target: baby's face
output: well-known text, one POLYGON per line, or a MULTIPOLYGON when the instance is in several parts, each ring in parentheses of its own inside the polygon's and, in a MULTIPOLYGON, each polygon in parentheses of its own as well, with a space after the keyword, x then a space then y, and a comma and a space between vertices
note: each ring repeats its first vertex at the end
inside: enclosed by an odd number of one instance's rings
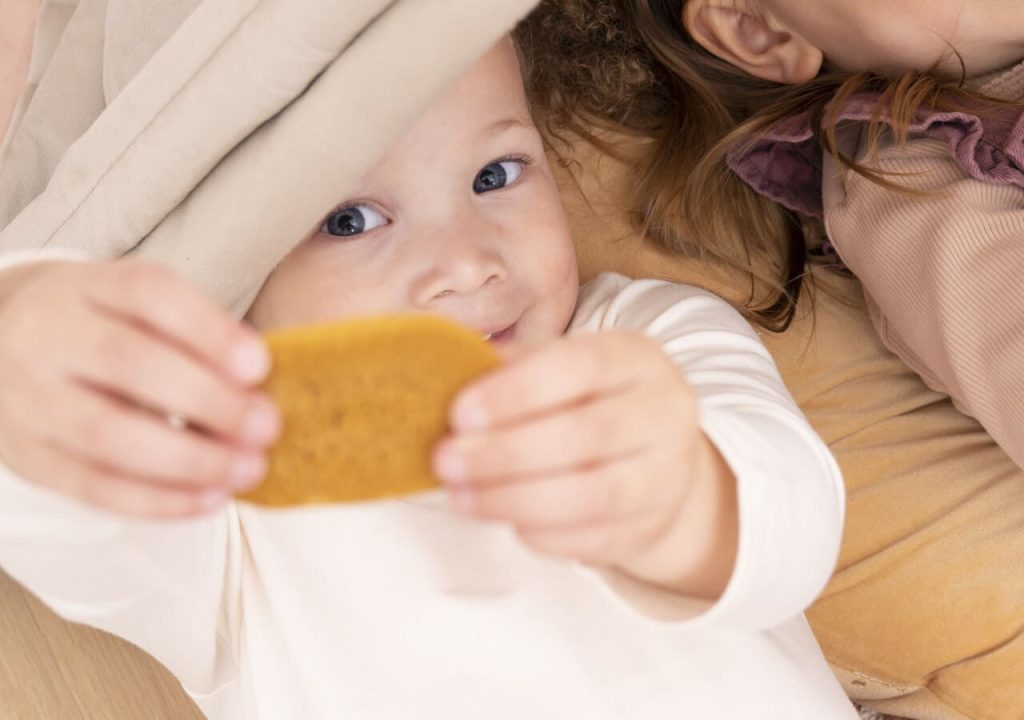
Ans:
POLYGON ((539 133, 531 120, 514 47, 504 39, 471 67, 390 150, 360 184, 359 192, 329 213, 323 223, 278 266, 266 282, 249 313, 249 319, 259 330, 383 313, 408 312, 442 315, 457 321, 498 342, 547 340, 563 333, 574 311, 578 279, 570 232, 539 133))
POLYGON ((843 69, 884 71, 910 69, 928 70, 938 62, 942 70, 958 76, 961 69, 952 47, 963 57, 969 76, 975 76, 1005 67, 1024 57, 1024 2, 1020 0, 810 0, 763 0, 764 7, 772 11, 787 25, 823 51, 832 64, 843 69))

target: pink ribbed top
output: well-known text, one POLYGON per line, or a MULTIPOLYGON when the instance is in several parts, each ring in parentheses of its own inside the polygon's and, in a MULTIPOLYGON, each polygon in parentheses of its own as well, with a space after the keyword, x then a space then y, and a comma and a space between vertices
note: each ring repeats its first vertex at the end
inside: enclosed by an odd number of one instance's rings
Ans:
MULTIPOLYGON (((851 137, 848 148, 858 160, 897 176, 897 182, 929 193, 917 196, 886 190, 826 157, 823 168, 823 205, 826 230, 845 263, 862 281, 874 324, 888 347, 899 355, 933 387, 949 394, 960 409, 978 419, 1019 466, 1024 464, 1024 182, 985 182, 971 177, 952 155, 948 142, 934 137, 919 137, 902 146, 885 146, 876 157, 868 158, 859 137, 851 137)), ((991 95, 1013 101, 1024 100, 1024 68, 1024 63, 980 83, 979 88, 991 95)), ((1023 139, 1018 125, 1010 140, 1019 144, 1023 139)))

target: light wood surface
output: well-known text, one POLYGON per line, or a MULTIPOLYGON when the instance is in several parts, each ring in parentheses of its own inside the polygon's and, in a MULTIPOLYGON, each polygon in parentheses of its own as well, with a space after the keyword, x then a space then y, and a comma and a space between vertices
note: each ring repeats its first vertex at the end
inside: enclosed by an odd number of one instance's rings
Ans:
POLYGON ((7 576, 0 571, 0 720, 199 720, 203 717, 165 668, 133 645, 97 630, 65 622, 7 576))

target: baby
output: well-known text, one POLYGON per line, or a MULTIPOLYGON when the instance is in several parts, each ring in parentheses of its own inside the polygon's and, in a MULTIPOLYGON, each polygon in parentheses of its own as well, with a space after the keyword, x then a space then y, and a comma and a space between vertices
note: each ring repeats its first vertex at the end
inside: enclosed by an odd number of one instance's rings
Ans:
MULTIPOLYGON (((231 501, 229 490, 258 482, 259 468, 189 486, 133 477, 114 485, 58 480, 28 472, 0 474, 0 564, 61 614, 128 638, 166 664, 210 718, 530 717, 535 718, 797 717, 813 706, 816 717, 854 718, 800 614, 827 580, 836 557, 843 515, 841 477, 829 453, 798 411, 755 333, 724 301, 695 288, 607 275, 579 289, 572 243, 540 136, 530 118, 514 45, 506 38, 473 65, 267 279, 247 318, 259 330, 386 312, 438 313, 471 327, 500 348, 509 362, 462 392, 451 409, 451 432, 432 458, 445 490, 402 500, 273 511, 231 501), (148 493, 171 493, 190 520, 160 523, 127 516, 160 514, 148 493), (72 497, 119 511, 96 510, 72 497)), ((156 318, 141 326, 152 348, 183 333, 170 314, 149 305, 134 312, 156 318)), ((128 415, 176 413, 127 387, 119 395, 128 415)), ((246 455, 257 467, 273 430, 265 415, 248 439, 246 455)), ((186 421, 164 431, 224 440, 204 419, 184 413, 186 421)), ((221 371, 253 379, 263 370, 251 353, 221 371)), ((146 462, 125 443, 110 446, 111 466, 146 462)), ((106 266, 85 266, 79 272, 110 273, 106 266)))

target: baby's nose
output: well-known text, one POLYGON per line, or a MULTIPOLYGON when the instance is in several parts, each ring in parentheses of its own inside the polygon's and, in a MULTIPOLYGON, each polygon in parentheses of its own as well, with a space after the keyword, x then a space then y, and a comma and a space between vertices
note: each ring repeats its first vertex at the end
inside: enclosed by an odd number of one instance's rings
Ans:
POLYGON ((471 240, 461 240, 437 248, 437 254, 417 293, 420 304, 427 304, 436 299, 456 295, 472 295, 484 287, 503 281, 507 275, 507 268, 500 254, 482 243, 471 240))

